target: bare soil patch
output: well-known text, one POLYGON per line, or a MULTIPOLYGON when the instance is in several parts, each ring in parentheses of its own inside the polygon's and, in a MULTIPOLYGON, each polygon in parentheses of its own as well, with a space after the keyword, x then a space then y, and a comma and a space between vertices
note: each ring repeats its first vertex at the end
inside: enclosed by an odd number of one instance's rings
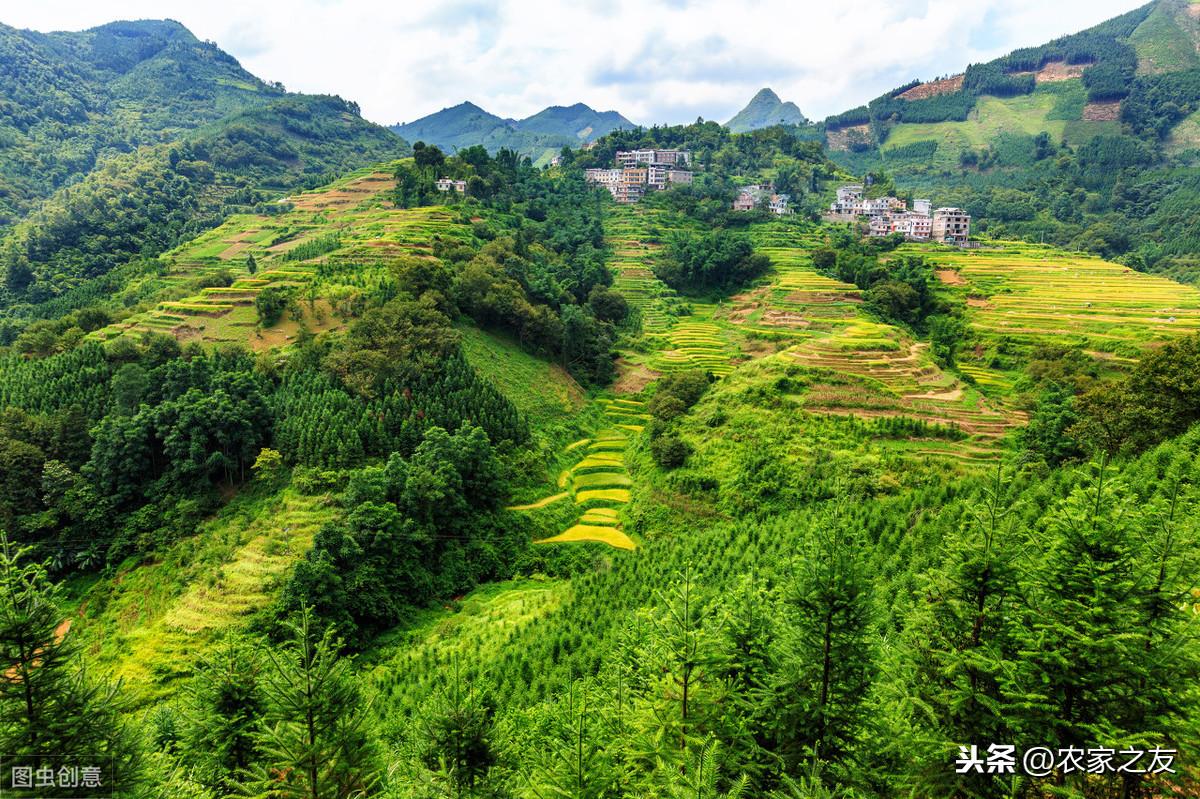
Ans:
POLYGON ((1083 119, 1090 121, 1117 121, 1120 117, 1120 112, 1121 104, 1120 100, 1110 100, 1108 101, 1093 101, 1086 104, 1083 111, 1083 119))
POLYGON ((961 90, 964 78, 964 74, 959 74, 944 79, 926 82, 907 90, 897 96, 901 99, 909 101, 924 99, 940 95, 952 93, 961 90))
POLYGON ((856 141, 871 142, 870 128, 869 124, 863 124, 827 131, 826 135, 828 147, 833 150, 847 151, 851 149, 851 144, 856 141))
POLYGON ((993 308, 992 304, 985 298, 981 297, 968 297, 966 302, 969 307, 982 309, 985 308, 993 308))
POLYGON ((760 321, 762 324, 779 327, 796 328, 805 328, 810 326, 811 322, 798 314, 782 310, 773 309, 765 311, 760 321))
POLYGON ((942 269, 935 272, 936 277, 943 283, 949 285, 966 285, 967 281, 962 277, 958 270, 950 269, 942 269))
POLYGON ((640 392, 650 383, 660 377, 660 373, 641 364, 634 364, 620 357, 616 362, 618 373, 617 378, 612 387, 613 392, 620 394, 635 394, 640 392))

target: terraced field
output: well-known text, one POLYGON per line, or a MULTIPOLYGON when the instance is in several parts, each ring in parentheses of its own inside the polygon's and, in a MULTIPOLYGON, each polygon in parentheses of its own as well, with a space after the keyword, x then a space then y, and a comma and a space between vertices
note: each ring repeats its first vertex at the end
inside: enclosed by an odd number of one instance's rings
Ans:
POLYGON ((609 209, 605 222, 609 244, 613 249, 614 287, 620 291, 630 304, 641 312, 644 329, 648 332, 660 332, 669 329, 673 323, 673 310, 683 303, 676 293, 654 276, 650 263, 653 256, 661 247, 660 240, 664 234, 666 225, 660 213, 637 206, 617 206, 609 209))
POLYGON ((92 335, 104 339, 146 331, 165 332, 185 341, 242 342, 259 349, 283 345, 295 337, 302 323, 315 333, 342 326, 339 306, 384 281, 388 264, 403 255, 430 255, 435 237, 466 238, 470 229, 457 221, 453 210, 443 207, 394 209, 388 195, 394 184, 389 169, 357 172, 325 189, 285 198, 292 210, 276 215, 236 214, 219 227, 161 256, 168 300, 92 335), (268 285, 294 290, 302 319, 287 317, 271 329, 259 329, 254 303, 256 296, 268 285), (198 282, 230 273, 235 279, 231 286, 196 287, 198 282), (250 273, 247 258, 253 256, 257 271, 250 273))
POLYGON ((644 422, 650 419, 641 401, 625 399, 597 399, 604 409, 605 420, 612 426, 600 430, 590 437, 573 442, 566 449, 574 463, 560 474, 557 483, 559 492, 532 503, 511 508, 520 511, 532 512, 569 499, 580 512, 575 521, 560 534, 534 542, 540 544, 585 543, 602 543, 618 549, 633 550, 637 544, 622 530, 619 509, 630 501, 632 483, 625 461, 625 451, 631 435, 641 432, 644 422))
POLYGON ((1064 344, 1104 353, 1135 357, 1144 347, 1200 330, 1200 291, 1163 278, 1149 275, 1089 255, 1064 253, 1039 245, 1003 242, 1000 249, 965 251, 923 248, 907 244, 904 250, 918 251, 954 276, 943 274, 950 290, 966 294, 970 321, 974 329, 989 338, 1002 337, 1019 345, 1064 344))
MULTIPOLYGON (((944 456, 957 460, 980 460, 993 456, 1004 435, 1025 417, 935 366, 926 348, 899 328, 874 322, 862 310, 862 293, 857 287, 823 276, 812 267, 811 252, 824 241, 826 233, 821 227, 772 222, 753 226, 750 234, 756 250, 769 256, 774 269, 760 284, 719 305, 694 304, 690 316, 669 317, 648 327, 647 341, 656 347, 649 354, 629 353, 625 356, 661 372, 699 367, 719 376, 729 375, 746 357, 737 346, 750 335, 776 342, 752 354, 765 356, 783 348, 786 357, 813 370, 828 370, 832 379, 812 385, 800 401, 807 410, 817 413, 873 419, 910 420, 917 430, 894 447, 914 454, 944 456)), ((618 286, 623 292, 633 279, 627 275, 633 270, 640 281, 654 280, 647 264, 654 258, 654 246, 639 247, 637 236, 650 227, 648 214, 639 222, 635 208, 624 207, 614 210, 611 238, 617 253, 618 286)), ((634 304, 654 292, 640 289, 628 295, 634 304)))
POLYGON ((870 418, 886 417, 911 419, 949 431, 957 431, 964 438, 949 449, 931 449, 925 437, 915 435, 900 448, 920 454, 948 455, 968 461, 992 457, 1003 435, 1025 419, 1024 415, 989 399, 948 372, 941 370, 927 353, 928 344, 913 341, 898 328, 871 322, 858 322, 847 327, 840 334, 810 341, 789 349, 785 355, 806 366, 861 378, 857 381, 832 380, 814 385, 803 395, 802 402, 807 411, 870 418))
POLYGON ((741 328, 762 333, 793 336, 798 340, 835 333, 860 320, 861 291, 854 286, 820 275, 812 266, 811 251, 823 243, 823 235, 819 229, 801 230, 767 224, 753 227, 751 237, 757 251, 768 256, 774 266, 769 284, 733 297, 733 307, 724 317, 741 328))
POLYGON ((127 682, 139 700, 150 700, 169 688, 170 681, 179 676, 167 663, 182 669, 225 631, 237 627, 273 601, 278 583, 307 551, 319 526, 333 516, 333 509, 319 497, 304 496, 288 489, 267 499, 250 497, 237 499, 198 531, 198 535, 177 542, 157 563, 141 565, 114 577, 112 590, 95 609, 88 603, 78 610, 79 622, 74 626, 99 664, 127 682))

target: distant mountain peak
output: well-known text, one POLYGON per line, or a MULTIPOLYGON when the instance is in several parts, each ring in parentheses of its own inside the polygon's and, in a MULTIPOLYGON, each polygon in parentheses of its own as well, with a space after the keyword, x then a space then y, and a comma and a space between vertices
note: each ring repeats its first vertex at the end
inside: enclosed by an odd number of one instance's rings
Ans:
POLYGON ((740 133, 776 125, 806 125, 809 122, 794 102, 784 102, 769 86, 758 91, 747 105, 725 124, 731 132, 740 133))
POLYGON ((503 119, 469 102, 463 103, 391 129, 410 141, 421 140, 452 152, 478 143, 493 151, 505 147, 535 158, 547 158, 564 146, 577 146, 581 143, 592 141, 614 130, 636 127, 616 111, 597 111, 583 102, 577 102, 571 105, 552 105, 524 119, 503 119))

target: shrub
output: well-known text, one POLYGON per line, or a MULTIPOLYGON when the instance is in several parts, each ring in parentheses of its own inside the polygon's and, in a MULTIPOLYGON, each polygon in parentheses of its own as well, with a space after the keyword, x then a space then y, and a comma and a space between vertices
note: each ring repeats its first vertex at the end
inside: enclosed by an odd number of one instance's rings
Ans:
POLYGON ((672 469, 683 465, 692 452, 692 447, 675 435, 662 435, 651 442, 651 452, 656 464, 665 469, 672 469))

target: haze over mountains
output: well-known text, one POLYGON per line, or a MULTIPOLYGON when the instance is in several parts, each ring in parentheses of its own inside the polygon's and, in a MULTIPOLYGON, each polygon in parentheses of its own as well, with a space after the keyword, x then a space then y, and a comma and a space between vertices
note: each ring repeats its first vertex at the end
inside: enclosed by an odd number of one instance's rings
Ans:
POLYGON ((771 88, 762 88, 747 105, 724 125, 734 133, 743 133, 758 129, 779 125, 791 126, 808 124, 809 120, 803 114, 795 103, 782 101, 778 95, 771 88))
POLYGON ((540 161, 545 161, 564 146, 576 147, 599 138, 615 130, 633 128, 634 124, 615 111, 599 112, 582 103, 566 106, 551 106, 523 120, 506 119, 492 114, 470 102, 464 102, 406 124, 395 125, 391 129, 409 141, 423 141, 451 152, 473 145, 482 145, 492 151, 502 148, 512 149, 540 161))

